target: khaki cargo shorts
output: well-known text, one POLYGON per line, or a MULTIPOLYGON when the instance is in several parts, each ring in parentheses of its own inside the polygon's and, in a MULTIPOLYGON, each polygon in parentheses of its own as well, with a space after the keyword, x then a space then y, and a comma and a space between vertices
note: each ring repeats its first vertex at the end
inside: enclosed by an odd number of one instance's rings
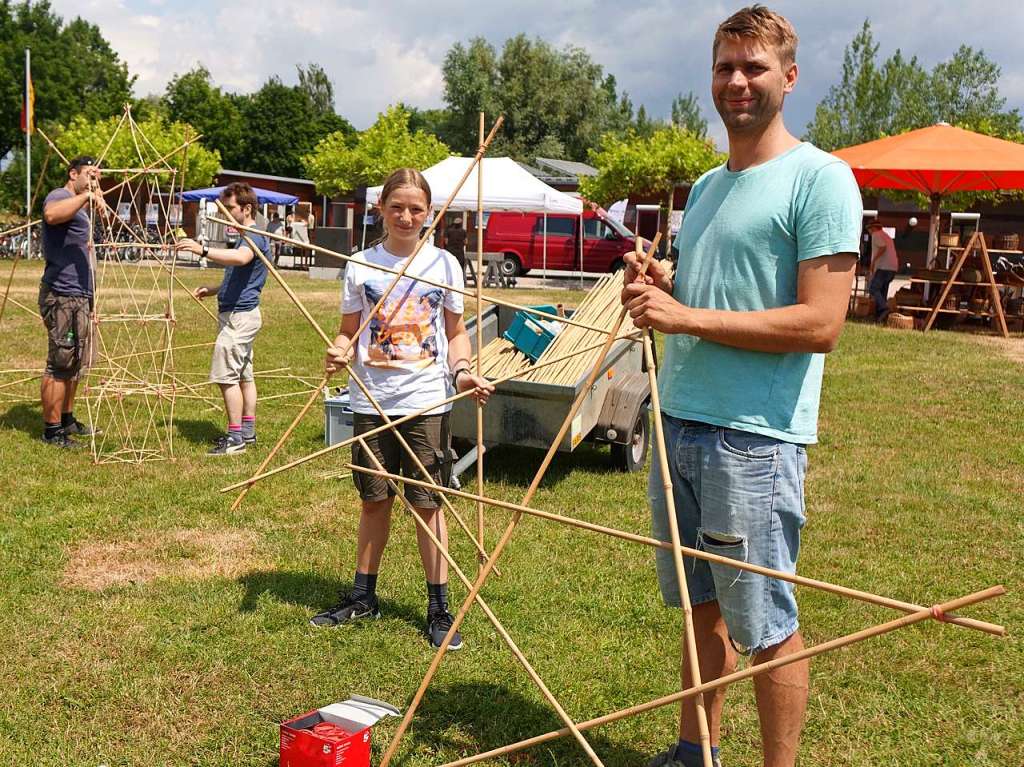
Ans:
POLYGON ((46 283, 40 285, 38 305, 48 336, 48 350, 44 375, 59 380, 77 379, 83 370, 88 370, 93 361, 92 327, 90 298, 86 297, 57 295, 50 290, 46 283))
POLYGON ((211 364, 210 381, 215 383, 230 384, 253 380, 253 342, 262 324, 260 308, 256 307, 252 310, 224 312, 219 313, 219 331, 215 344, 211 364))
MULTIPOLYGON (((391 428, 366 438, 367 445, 388 473, 399 474, 420 481, 427 481, 446 487, 450 481, 452 469, 449 413, 415 418, 396 427, 429 474, 426 478, 399 442, 391 428)), ((363 501, 381 501, 392 497, 396 494, 387 479, 354 471, 352 480, 363 501)), ((441 495, 421 486, 404 483, 403 494, 414 507, 421 509, 435 509, 441 506, 441 495)), ((357 436, 384 425, 382 416, 355 413, 353 419, 354 435, 357 436)), ((352 444, 352 464, 372 469, 378 468, 357 442, 352 444)), ((400 416, 392 416, 393 421, 400 416)))

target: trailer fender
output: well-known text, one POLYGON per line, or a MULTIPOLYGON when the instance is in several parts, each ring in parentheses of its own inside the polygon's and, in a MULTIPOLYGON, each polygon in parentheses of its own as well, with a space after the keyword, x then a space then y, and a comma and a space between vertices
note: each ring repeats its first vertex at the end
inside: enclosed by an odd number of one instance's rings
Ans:
POLYGON ((631 441, 634 426, 640 412, 650 397, 650 388, 648 376, 644 373, 630 373, 622 375, 613 385, 608 392, 592 434, 593 439, 598 441, 625 444, 631 441))

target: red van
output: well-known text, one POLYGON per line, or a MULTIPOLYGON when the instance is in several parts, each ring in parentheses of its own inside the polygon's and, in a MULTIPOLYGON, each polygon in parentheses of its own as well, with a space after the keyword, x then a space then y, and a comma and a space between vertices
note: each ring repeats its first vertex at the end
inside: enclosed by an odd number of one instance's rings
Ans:
MULTIPOLYGON (((484 251, 491 253, 503 253, 502 271, 507 276, 519 276, 545 267, 544 243, 545 217, 540 213, 493 212, 489 214, 484 233, 484 251)), ((600 273, 614 271, 622 266, 624 254, 634 250, 634 234, 620 223, 608 217, 603 209, 587 209, 583 213, 583 240, 582 271, 600 273)), ((579 216, 548 214, 547 219, 547 238, 546 269, 574 271, 580 269, 580 250, 578 238, 579 216)))

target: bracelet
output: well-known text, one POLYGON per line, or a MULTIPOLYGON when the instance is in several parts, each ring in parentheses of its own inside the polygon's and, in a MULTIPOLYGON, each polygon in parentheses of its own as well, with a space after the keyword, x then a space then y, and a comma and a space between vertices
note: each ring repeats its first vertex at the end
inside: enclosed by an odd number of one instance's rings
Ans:
POLYGON ((205 244, 202 246, 201 257, 208 257, 209 251, 209 247, 205 244))
POLYGON ((464 373, 469 373, 471 372, 470 368, 466 367, 461 367, 454 370, 451 375, 451 380, 453 388, 457 388, 457 379, 459 374, 464 373))

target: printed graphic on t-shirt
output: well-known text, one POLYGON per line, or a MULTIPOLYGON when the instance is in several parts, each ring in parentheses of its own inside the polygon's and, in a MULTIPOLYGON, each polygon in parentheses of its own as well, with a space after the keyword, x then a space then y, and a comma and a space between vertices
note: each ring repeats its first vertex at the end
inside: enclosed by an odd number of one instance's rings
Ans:
MULTIPOLYGON (((403 279, 369 323, 370 334, 366 362, 368 366, 388 369, 421 370, 435 363, 438 356, 436 328, 441 327, 440 316, 444 294, 442 289, 403 279)), ((376 306, 391 282, 385 280, 368 280, 364 285, 365 299, 370 306, 376 306)))

